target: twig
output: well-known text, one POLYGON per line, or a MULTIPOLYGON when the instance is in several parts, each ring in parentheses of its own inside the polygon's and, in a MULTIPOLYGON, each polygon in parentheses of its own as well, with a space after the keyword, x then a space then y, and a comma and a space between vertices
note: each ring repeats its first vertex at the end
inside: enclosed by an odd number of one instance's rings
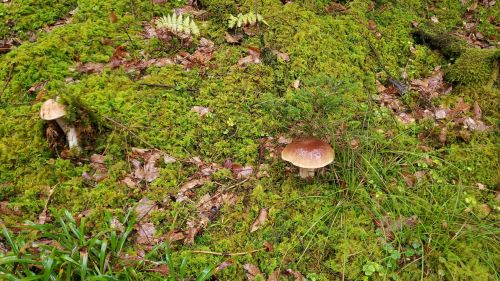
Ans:
POLYGON ((147 145, 151 148, 156 148, 155 146, 143 139, 135 133, 125 125, 109 117, 102 115, 103 118, 113 123, 117 126, 121 128, 129 133, 140 141, 147 145))
POLYGON ((266 250, 268 249, 265 247, 261 248, 244 252, 233 253, 217 252, 199 250, 195 250, 191 251, 191 253, 208 254, 220 256, 240 256, 266 250))
POLYGON ((370 48, 374 55, 378 63, 383 70, 389 77, 389 82, 394 85, 401 95, 405 93, 407 89, 405 85, 392 76, 383 63, 380 57, 372 43, 368 37, 366 37, 366 39, 370 48))
POLYGON ((134 19, 136 19, 135 10, 134 0, 130 0, 131 12, 132 16, 133 14, 134 19))
POLYGON ((173 86, 171 85, 160 84, 148 83, 140 83, 140 85, 145 86, 157 87, 166 88, 173 88, 173 86))
MULTIPOLYGON (((175 87, 176 86, 170 85, 161 84, 149 83, 139 83, 139 85, 146 86, 154 87, 158 87, 162 88, 171 89, 175 87)), ((193 88, 186 88, 184 89, 191 92, 195 92, 197 90, 193 88)))
POLYGON ((12 73, 14 68, 14 64, 12 64, 10 68, 9 73, 6 80, 1 92, 0 93, 0 98, 1 98, 3 94, 10 82, 12 78, 12 73))

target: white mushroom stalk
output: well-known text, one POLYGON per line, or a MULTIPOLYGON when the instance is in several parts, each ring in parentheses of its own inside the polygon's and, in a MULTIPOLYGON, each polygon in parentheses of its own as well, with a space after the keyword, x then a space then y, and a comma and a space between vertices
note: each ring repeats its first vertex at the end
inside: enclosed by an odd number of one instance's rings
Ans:
POLYGON ((58 124, 65 134, 68 143, 69 149, 75 149, 79 150, 80 148, 78 142, 78 137, 77 133, 76 128, 70 125, 63 119, 66 114, 65 107, 53 99, 48 99, 42 106, 40 112, 40 117, 44 120, 48 121, 53 120, 58 124))

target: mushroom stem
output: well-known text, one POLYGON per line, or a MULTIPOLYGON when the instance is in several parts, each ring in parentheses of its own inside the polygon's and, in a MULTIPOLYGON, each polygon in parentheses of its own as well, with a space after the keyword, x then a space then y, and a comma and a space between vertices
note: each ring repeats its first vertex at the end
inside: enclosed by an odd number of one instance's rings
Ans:
POLYGON ((301 178, 307 178, 314 177, 315 171, 315 169, 305 168, 299 168, 299 174, 301 178))
POLYGON ((69 125, 64 121, 62 117, 55 120, 64 132, 66 136, 68 143, 69 149, 75 148, 79 148, 78 141, 77 133, 75 128, 74 127, 69 125))

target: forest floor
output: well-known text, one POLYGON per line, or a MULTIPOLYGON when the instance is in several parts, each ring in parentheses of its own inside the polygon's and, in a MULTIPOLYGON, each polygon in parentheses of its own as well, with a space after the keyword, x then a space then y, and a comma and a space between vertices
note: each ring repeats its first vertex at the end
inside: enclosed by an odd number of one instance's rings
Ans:
POLYGON ((259 1, 202 0, 198 1, 80 0, 59 1, 5 0, 0 3, 0 257, 0 280, 27 280, 211 280, 500 280, 499 119, 499 2, 483 0, 359 0, 334 2, 325 0, 259 1), (335 150, 335 160, 310 179, 300 179, 297 168, 281 159, 281 150, 295 138, 312 136, 329 142, 335 150), (66 121, 77 128, 81 150, 68 150, 64 133, 55 122, 41 120, 39 112, 44 101, 55 98, 66 107, 66 121), (200 35, 192 28, 182 40, 158 27, 156 19, 173 12, 195 20, 200 35), (256 8, 265 21, 230 29, 230 15, 254 13, 256 8))

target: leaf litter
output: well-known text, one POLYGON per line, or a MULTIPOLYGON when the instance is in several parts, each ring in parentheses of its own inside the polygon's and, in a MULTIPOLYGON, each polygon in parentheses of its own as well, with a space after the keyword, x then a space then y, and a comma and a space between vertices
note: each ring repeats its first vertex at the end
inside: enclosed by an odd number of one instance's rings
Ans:
POLYGON ((452 86, 444 81, 444 73, 438 66, 431 75, 423 79, 415 79, 410 82, 410 89, 418 93, 418 100, 419 106, 411 108, 403 102, 403 98, 395 86, 391 85, 387 87, 379 82, 377 88, 378 94, 375 98, 382 106, 391 110, 401 123, 406 124, 410 124, 423 119, 434 119, 434 126, 438 128, 435 137, 441 144, 446 142, 449 131, 450 123, 455 131, 459 131, 463 136, 466 135, 462 130, 475 131, 485 131, 490 128, 481 120, 482 116, 481 109, 478 103, 474 102, 472 106, 464 102, 462 98, 459 98, 455 106, 451 108, 441 106, 437 107, 433 105, 433 101, 438 98, 449 94, 452 90, 452 86))

